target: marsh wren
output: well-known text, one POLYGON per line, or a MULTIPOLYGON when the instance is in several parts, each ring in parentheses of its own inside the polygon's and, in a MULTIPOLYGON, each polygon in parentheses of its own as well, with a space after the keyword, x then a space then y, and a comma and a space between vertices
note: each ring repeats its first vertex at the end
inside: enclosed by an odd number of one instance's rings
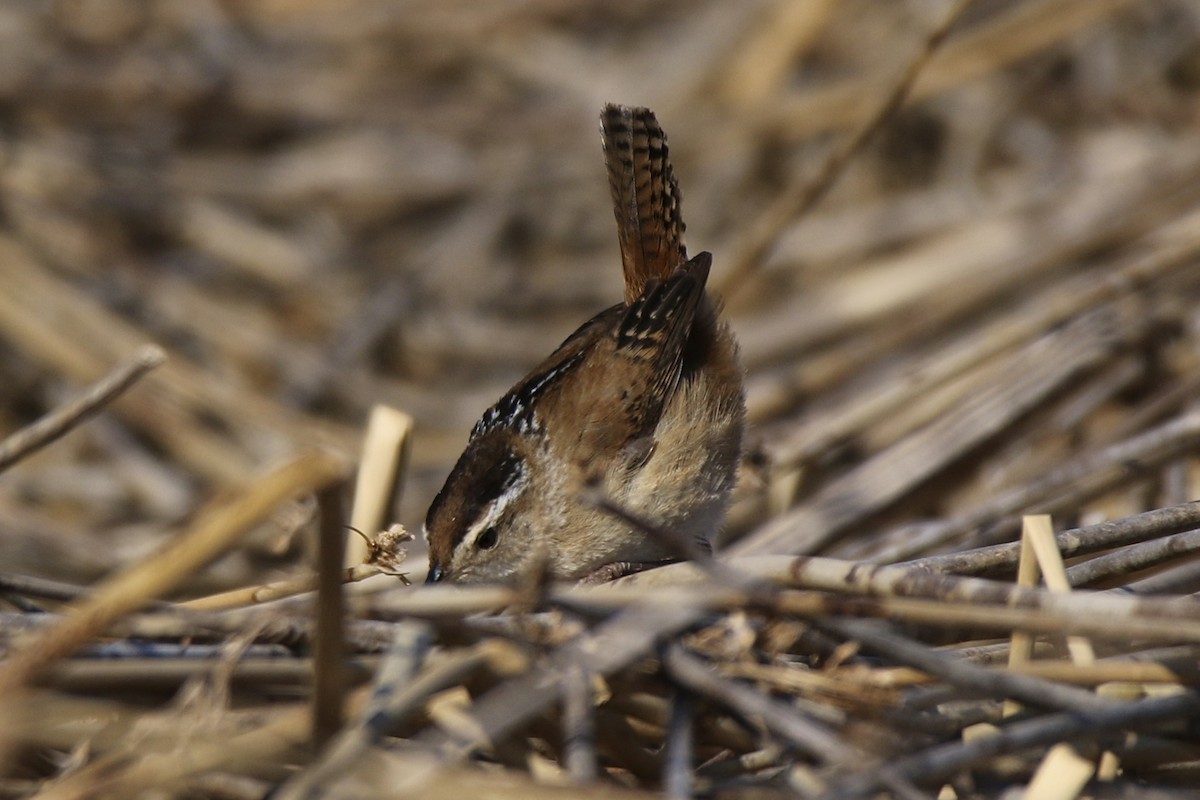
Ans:
POLYGON ((625 300, 588 320, 494 405, 475 424, 467 446, 427 513, 426 528, 430 553, 429 581, 512 583, 532 569, 544 568, 557 579, 579 579, 614 564, 647 564, 671 559, 676 553, 658 538, 579 499, 582 485, 593 485, 615 504, 651 525, 687 536, 706 548, 724 518, 739 462, 744 418, 742 376, 734 337, 705 288, 712 257, 706 252, 687 259, 679 191, 669 160, 666 138, 650 109, 607 105, 601 113, 603 146, 616 218, 625 285, 625 300))

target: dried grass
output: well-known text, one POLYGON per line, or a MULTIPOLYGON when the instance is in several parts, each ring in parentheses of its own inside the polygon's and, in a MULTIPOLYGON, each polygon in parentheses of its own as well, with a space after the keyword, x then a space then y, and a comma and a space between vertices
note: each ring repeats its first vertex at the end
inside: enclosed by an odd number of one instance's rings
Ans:
POLYGON ((0 404, 1 797, 793 797, 993 797, 1028 786, 1029 797, 1186 797, 1198 779, 1200 591, 1200 416, 1200 13, 1190 1, 1007 0, 1003 2, 705 2, 275 0, 199 3, 90 0, 54 6, 22 1, 0 10, 0 377, 9 388, 0 404), (400 530, 344 556, 347 522, 370 533, 398 520, 414 531, 480 411, 579 322, 621 295, 595 117, 605 100, 653 106, 670 135, 693 250, 710 250, 747 368, 752 438, 718 561, 664 567, 601 587, 405 588, 392 572, 421 573, 425 553, 400 530), (1057 533, 1024 550, 1017 540, 1025 515, 1050 513, 1057 533), (351 463, 362 465, 348 513, 351 463))

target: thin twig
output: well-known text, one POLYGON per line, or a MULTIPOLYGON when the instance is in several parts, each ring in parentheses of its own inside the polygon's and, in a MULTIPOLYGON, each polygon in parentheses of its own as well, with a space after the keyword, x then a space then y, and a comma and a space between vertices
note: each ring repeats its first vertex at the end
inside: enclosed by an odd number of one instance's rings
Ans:
MULTIPOLYGON (((1058 533, 1055 538, 1056 546, 1065 558, 1077 556, 1200 528, 1200 500, 1146 512, 1058 533)), ((900 566, 914 567, 934 572, 963 575, 976 575, 1014 567, 1020 556, 1020 542, 1013 542, 941 555, 931 556, 908 562, 900 566)))
POLYGON ((680 644, 667 646, 663 654, 663 664, 671 678, 689 689, 724 705, 747 717, 761 719, 764 725, 789 743, 803 752, 828 764, 848 765, 862 759, 863 755, 855 748, 840 739, 821 723, 811 720, 783 704, 746 685, 737 683, 721 676, 702 661, 684 650, 680 644))
POLYGON ((972 0, 955 0, 949 9, 927 36, 920 51, 913 56, 893 84, 881 95, 882 99, 877 107, 839 147, 824 161, 820 172, 814 180, 798 184, 782 194, 758 216, 757 222, 730 257, 730 267, 719 283, 718 293, 729 298, 744 286, 748 276, 761 267, 766 253, 784 229, 793 224, 824 198, 851 161, 882 126, 905 102, 917 77, 972 0))
POLYGON ((962 689, 984 693, 996 698, 1011 698, 1027 704, 1058 710, 1096 709, 1109 707, 1113 704, 1088 691, 1068 686, 1062 686, 1037 677, 981 667, 948 656, 887 629, 884 622, 862 620, 833 619, 821 621, 819 625, 861 642, 870 648, 900 662, 937 676, 962 689))
POLYGON ((557 649, 546 664, 534 667, 525 675, 495 688, 478 699, 470 709, 474 723, 470 732, 427 731, 418 738, 430 743, 457 757, 465 757, 477 748, 502 738, 525 725, 534 717, 559 700, 564 689, 564 667, 580 658, 587 659, 594 671, 601 675, 611 674, 647 652, 660 637, 677 632, 695 623, 705 612, 697 606, 660 601, 642 601, 557 649))
POLYGON ((158 597, 221 553, 249 528, 264 518, 282 502, 300 492, 318 490, 342 478, 345 473, 345 463, 333 456, 310 451, 285 464, 253 484, 241 495, 215 506, 199 516, 188 531, 177 537, 162 551, 105 582, 55 625, 24 642, 0 668, 0 698, 27 684, 47 665, 71 653, 92 637, 98 635, 117 619, 158 597))
MULTIPOLYGON (((55 687, 74 692, 129 691, 173 691, 186 681, 211 673, 213 666, 211 658, 141 658, 107 659, 72 659, 58 663, 45 674, 45 683, 55 687)), ((313 682, 314 663, 308 659, 271 657, 267 658, 242 658, 230 669, 229 680, 241 687, 310 687, 313 682)), ((346 661, 343 669, 348 685, 359 685, 370 679, 379 659, 375 655, 346 661)))
MULTIPOLYGON (((1073 742, 1094 741, 1121 729, 1135 729, 1173 719, 1186 720, 1200 712, 1200 693, 1188 692, 1167 696, 1115 704, 1107 708, 1083 711, 1060 712, 1010 724, 995 735, 938 745, 893 763, 893 770, 925 785, 935 785, 962 770, 998 756, 1069 740, 1073 742)), ((851 799, 870 796, 882 785, 879 776, 859 771, 832 785, 826 797, 851 799)))
POLYGON ((1134 594, 1154 595, 1159 594, 1192 594, 1200 588, 1200 561, 1190 561, 1169 568, 1147 577, 1129 582, 1122 586, 1122 590, 1134 594))
POLYGON ((18 595, 42 599, 69 602, 77 600, 87 594, 88 588, 56 580, 31 576, 0 573, 0 593, 18 595))
POLYGON ((1200 551, 1200 530, 1193 530, 1129 546, 1117 551, 1105 554, 1073 566, 1066 571, 1071 585, 1076 587, 1087 586, 1105 579, 1123 577, 1162 563, 1187 557, 1200 551))
MULTIPOLYGON (((217 611, 267 603, 318 590, 319 574, 313 573, 255 586, 249 586, 195 598, 178 603, 176 607, 203 611, 217 611)), ((383 573, 380 568, 370 564, 360 564, 339 570, 339 580, 346 583, 355 583, 383 573)))
POLYGON ((55 441, 98 412, 126 391, 151 370, 165 362, 167 354, 156 345, 144 345, 131 359, 120 364, 78 396, 27 426, 11 434, 0 442, 0 473, 21 459, 55 441))
POLYGON ((381 740, 397 722, 395 711, 404 708, 395 704, 396 699, 421 670, 432 647, 432 632, 427 624, 416 622, 403 622, 395 625, 392 646, 378 671, 370 697, 355 724, 346 728, 328 745, 318 761, 286 782, 275 794, 277 800, 305 800, 322 796, 327 785, 349 772, 371 745, 381 740))

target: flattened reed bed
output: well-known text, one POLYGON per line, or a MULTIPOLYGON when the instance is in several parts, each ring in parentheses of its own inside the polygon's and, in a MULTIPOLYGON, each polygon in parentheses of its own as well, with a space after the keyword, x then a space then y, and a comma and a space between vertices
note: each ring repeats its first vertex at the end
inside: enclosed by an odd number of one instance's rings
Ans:
POLYGON ((1007 2, 504 3, 252 2, 177 5, 94 0, 54 8, 19 3, 0 13, 0 378, 9 389, 0 402, 0 795, 7 797, 828 797, 996 797, 1013 788, 1053 786, 1056 797, 1185 796, 1196 782, 1200 623, 1197 387, 1200 380, 1200 14, 1188 0, 1014 0, 1007 2), (606 100, 652 106, 669 134, 693 250, 710 250, 747 370, 751 441, 717 563, 672 565, 603 586, 417 587, 425 557, 413 532, 479 412, 578 323, 620 295, 616 250, 594 119, 606 100), (1035 514, 1051 514, 1054 530, 1034 567, 1021 530, 1049 532, 1035 514))

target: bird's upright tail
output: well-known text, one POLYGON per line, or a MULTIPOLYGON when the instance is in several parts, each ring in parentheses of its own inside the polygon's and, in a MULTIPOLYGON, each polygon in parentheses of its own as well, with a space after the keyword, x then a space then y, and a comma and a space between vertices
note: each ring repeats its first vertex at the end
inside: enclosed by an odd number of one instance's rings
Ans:
POLYGON ((650 281, 665 279, 687 260, 679 189, 670 163, 666 138, 653 112, 647 108, 607 104, 601 113, 603 146, 613 202, 624 274, 626 305, 639 298, 650 281))

